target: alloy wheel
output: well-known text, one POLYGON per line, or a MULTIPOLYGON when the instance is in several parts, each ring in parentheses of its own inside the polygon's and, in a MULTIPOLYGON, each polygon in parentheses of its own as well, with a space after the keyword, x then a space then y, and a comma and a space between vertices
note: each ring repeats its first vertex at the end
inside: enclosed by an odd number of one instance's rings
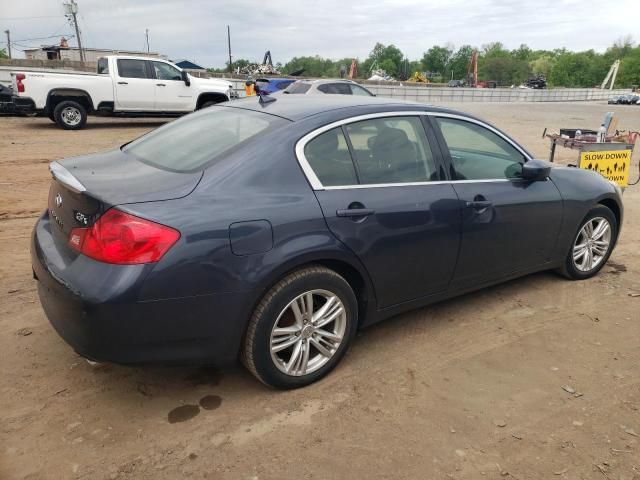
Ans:
POLYGON ((579 271, 588 272, 599 266, 606 256, 609 250, 611 243, 611 227, 609 221, 602 217, 596 217, 587 221, 581 229, 576 238, 573 249, 573 261, 575 266, 579 271))
POLYGON ((317 289, 302 293, 292 300, 280 313, 271 332, 270 343, 271 357, 276 367, 283 373, 293 376, 303 376, 318 370, 328 363, 339 348, 345 337, 347 322, 345 307, 339 297, 330 291, 317 289))
POLYGON ((67 106, 62 110, 61 115, 63 122, 67 125, 71 126, 75 126, 79 124, 81 120, 82 116, 80 111, 77 107, 67 106))

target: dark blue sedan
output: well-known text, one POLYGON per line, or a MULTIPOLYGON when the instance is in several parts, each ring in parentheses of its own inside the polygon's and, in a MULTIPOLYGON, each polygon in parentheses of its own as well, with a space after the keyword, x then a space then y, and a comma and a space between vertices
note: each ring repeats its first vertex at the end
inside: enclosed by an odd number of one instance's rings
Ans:
POLYGON ((261 92, 269 94, 277 92, 286 89, 290 85, 296 81, 295 79, 276 77, 272 78, 258 78, 256 81, 256 85, 261 92))
POLYGON ((588 279, 603 267, 616 243, 623 213, 620 189, 593 171, 556 166, 537 160, 511 138, 486 122, 459 112, 384 99, 346 96, 283 96, 274 101, 255 97, 208 108, 167 124, 114 151, 53 162, 48 207, 34 228, 31 257, 42 306, 55 329, 80 354, 92 360, 126 363, 156 362, 225 363, 240 359, 263 383, 282 388, 302 387, 324 376, 340 361, 358 329, 408 310, 540 270, 555 269, 571 279, 588 279))

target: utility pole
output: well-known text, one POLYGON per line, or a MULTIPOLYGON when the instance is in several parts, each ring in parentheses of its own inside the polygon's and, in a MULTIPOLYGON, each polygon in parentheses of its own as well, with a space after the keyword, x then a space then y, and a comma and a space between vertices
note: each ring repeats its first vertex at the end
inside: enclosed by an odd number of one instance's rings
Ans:
POLYGON ((228 44, 229 64, 229 72, 231 73, 233 72, 232 57, 231 51, 230 34, 230 29, 229 25, 227 25, 228 40, 228 44))
POLYGON ((149 38, 148 34, 149 32, 148 27, 146 30, 145 28, 146 44, 147 48, 147 52, 148 54, 150 50, 149 43, 149 38))
POLYGON ((13 58, 12 57, 11 52, 10 31, 9 30, 5 30, 5 33, 7 37, 7 51, 9 59, 13 58))
POLYGON ((65 8, 65 14, 68 18, 70 16, 73 23, 75 29, 78 46, 80 53, 81 62, 85 62, 85 58, 84 51, 82 45, 79 27, 78 25, 77 18, 78 6, 75 0, 70 0, 70 3, 63 4, 65 8))

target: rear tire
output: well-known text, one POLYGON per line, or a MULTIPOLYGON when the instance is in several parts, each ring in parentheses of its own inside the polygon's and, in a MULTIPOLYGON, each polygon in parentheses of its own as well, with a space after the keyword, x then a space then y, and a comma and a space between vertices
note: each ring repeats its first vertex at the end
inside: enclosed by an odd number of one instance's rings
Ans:
POLYGON ((330 372, 339 362, 346 352, 357 327, 357 301, 353 291, 345 279, 332 270, 319 266, 312 266, 287 275, 269 290, 255 309, 246 332, 241 358, 248 370, 264 384, 281 389, 291 389, 306 386, 318 380, 330 372))
POLYGON ((583 280, 595 276, 607 262, 617 240, 618 228, 616 217, 610 209, 601 204, 592 208, 580 224, 574 236, 563 265, 558 271, 564 276, 573 280, 583 280))
POLYGON ((57 125, 66 130, 79 130, 85 126, 87 119, 87 112, 84 106, 75 101, 66 100, 57 104, 53 112, 53 116, 57 125))
POLYGON ((214 105, 218 103, 219 102, 211 101, 206 101, 198 108, 201 109, 207 108, 214 105))

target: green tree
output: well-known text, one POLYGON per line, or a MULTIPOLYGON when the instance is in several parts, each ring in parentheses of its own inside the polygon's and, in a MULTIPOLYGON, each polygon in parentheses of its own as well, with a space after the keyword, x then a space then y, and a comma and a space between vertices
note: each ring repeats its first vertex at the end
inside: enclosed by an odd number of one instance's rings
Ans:
POLYGON ((449 64, 449 69, 447 73, 446 80, 454 79, 466 81, 467 70, 474 48, 469 45, 463 45, 452 55, 449 64))
POLYGON ((449 69, 449 65, 452 59, 453 53, 453 49, 447 46, 443 47, 437 45, 432 47, 424 53, 421 60, 424 71, 438 73, 441 77, 445 77, 449 69))
POLYGON ((628 52, 630 53, 621 60, 619 72, 616 82, 616 86, 630 87, 634 85, 640 85, 640 46, 628 52))
POLYGON ((404 59, 404 55, 399 48, 392 44, 386 46, 380 43, 376 43, 368 58, 363 62, 362 67, 361 75, 368 76, 373 68, 379 68, 385 70, 388 75, 397 76, 400 71, 401 65, 404 59))
POLYGON ((544 54, 529 62, 529 66, 532 74, 537 75, 542 75, 548 77, 555 62, 555 58, 548 54, 544 54))
POLYGON ((8 58, 8 56, 5 49, 0 49, 0 59, 4 59, 8 58))

